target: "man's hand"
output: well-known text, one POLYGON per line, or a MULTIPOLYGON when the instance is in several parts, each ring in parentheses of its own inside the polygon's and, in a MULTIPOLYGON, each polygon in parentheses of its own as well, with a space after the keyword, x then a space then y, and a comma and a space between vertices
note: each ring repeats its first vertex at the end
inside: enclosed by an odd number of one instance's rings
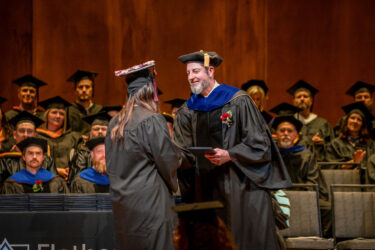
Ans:
POLYGON ((317 144, 324 142, 323 141, 323 139, 319 137, 319 132, 318 132, 312 137, 312 141, 317 144))
POLYGON ((227 150, 225 150, 218 148, 214 148, 215 154, 205 154, 205 157, 213 164, 219 166, 223 164, 232 160, 227 150))
POLYGON ((68 179, 69 173, 69 168, 57 168, 57 171, 60 176, 66 181, 68 179))

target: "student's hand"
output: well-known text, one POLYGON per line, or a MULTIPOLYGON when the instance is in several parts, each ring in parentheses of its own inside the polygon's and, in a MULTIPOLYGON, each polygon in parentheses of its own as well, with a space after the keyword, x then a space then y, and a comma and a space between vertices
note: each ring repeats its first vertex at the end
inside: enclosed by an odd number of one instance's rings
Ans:
POLYGON ((57 171, 59 175, 60 176, 66 181, 68 179, 69 173, 69 168, 57 168, 57 171))
POLYGON ((312 141, 317 144, 324 142, 323 141, 323 139, 319 137, 319 132, 318 132, 312 137, 312 141))
POLYGON ((355 163, 361 163, 363 159, 366 154, 366 151, 362 150, 363 149, 359 149, 355 151, 354 154, 353 159, 355 163))
POLYGON ((214 148, 215 154, 205 154, 205 157, 213 164, 219 166, 223 164, 232 160, 227 150, 225 150, 218 148, 214 148))

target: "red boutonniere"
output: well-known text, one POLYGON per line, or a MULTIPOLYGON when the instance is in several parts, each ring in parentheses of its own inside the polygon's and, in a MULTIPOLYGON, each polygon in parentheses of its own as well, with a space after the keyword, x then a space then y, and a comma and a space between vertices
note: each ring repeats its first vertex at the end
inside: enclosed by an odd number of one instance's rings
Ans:
POLYGON ((41 180, 37 180, 33 186, 33 188, 32 186, 33 192, 38 192, 43 191, 43 181, 41 180))
POLYGON ((229 127, 233 124, 232 115, 232 111, 230 110, 225 113, 221 115, 220 119, 221 119, 223 124, 225 124, 229 127))

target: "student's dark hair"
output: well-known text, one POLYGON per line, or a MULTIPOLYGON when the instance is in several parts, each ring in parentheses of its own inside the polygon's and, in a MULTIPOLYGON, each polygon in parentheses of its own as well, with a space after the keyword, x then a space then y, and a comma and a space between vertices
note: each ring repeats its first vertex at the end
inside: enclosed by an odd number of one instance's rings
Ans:
POLYGON ((152 82, 150 82, 141 88, 135 93, 129 96, 125 106, 119 113, 116 118, 118 118, 117 123, 114 127, 111 132, 111 138, 114 143, 116 139, 117 140, 124 141, 124 129, 132 117, 135 106, 140 106, 144 108, 153 112, 157 113, 159 112, 159 108, 157 104, 154 100, 154 88, 152 82))

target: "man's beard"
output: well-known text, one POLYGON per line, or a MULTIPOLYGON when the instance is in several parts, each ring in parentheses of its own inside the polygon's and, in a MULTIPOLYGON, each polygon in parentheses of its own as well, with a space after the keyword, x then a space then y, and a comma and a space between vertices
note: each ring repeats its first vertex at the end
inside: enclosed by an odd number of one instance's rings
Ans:
POLYGON ((79 101, 83 102, 91 100, 90 99, 90 98, 88 94, 81 94, 83 95, 79 95, 78 100, 79 98, 79 101))
POLYGON ((102 160, 103 161, 93 161, 93 167, 95 171, 101 174, 106 174, 106 162, 102 160))
POLYGON ((200 94, 203 90, 204 89, 208 86, 210 82, 208 81, 202 81, 201 83, 193 85, 194 84, 190 84, 191 92, 194 94, 200 94))
POLYGON ((289 136, 284 136, 280 138, 279 143, 280 148, 289 148, 293 146, 293 142, 289 136))
POLYGON ((300 103, 297 105, 297 107, 303 109, 301 110, 305 110, 310 109, 310 105, 308 103, 304 102, 300 103))

